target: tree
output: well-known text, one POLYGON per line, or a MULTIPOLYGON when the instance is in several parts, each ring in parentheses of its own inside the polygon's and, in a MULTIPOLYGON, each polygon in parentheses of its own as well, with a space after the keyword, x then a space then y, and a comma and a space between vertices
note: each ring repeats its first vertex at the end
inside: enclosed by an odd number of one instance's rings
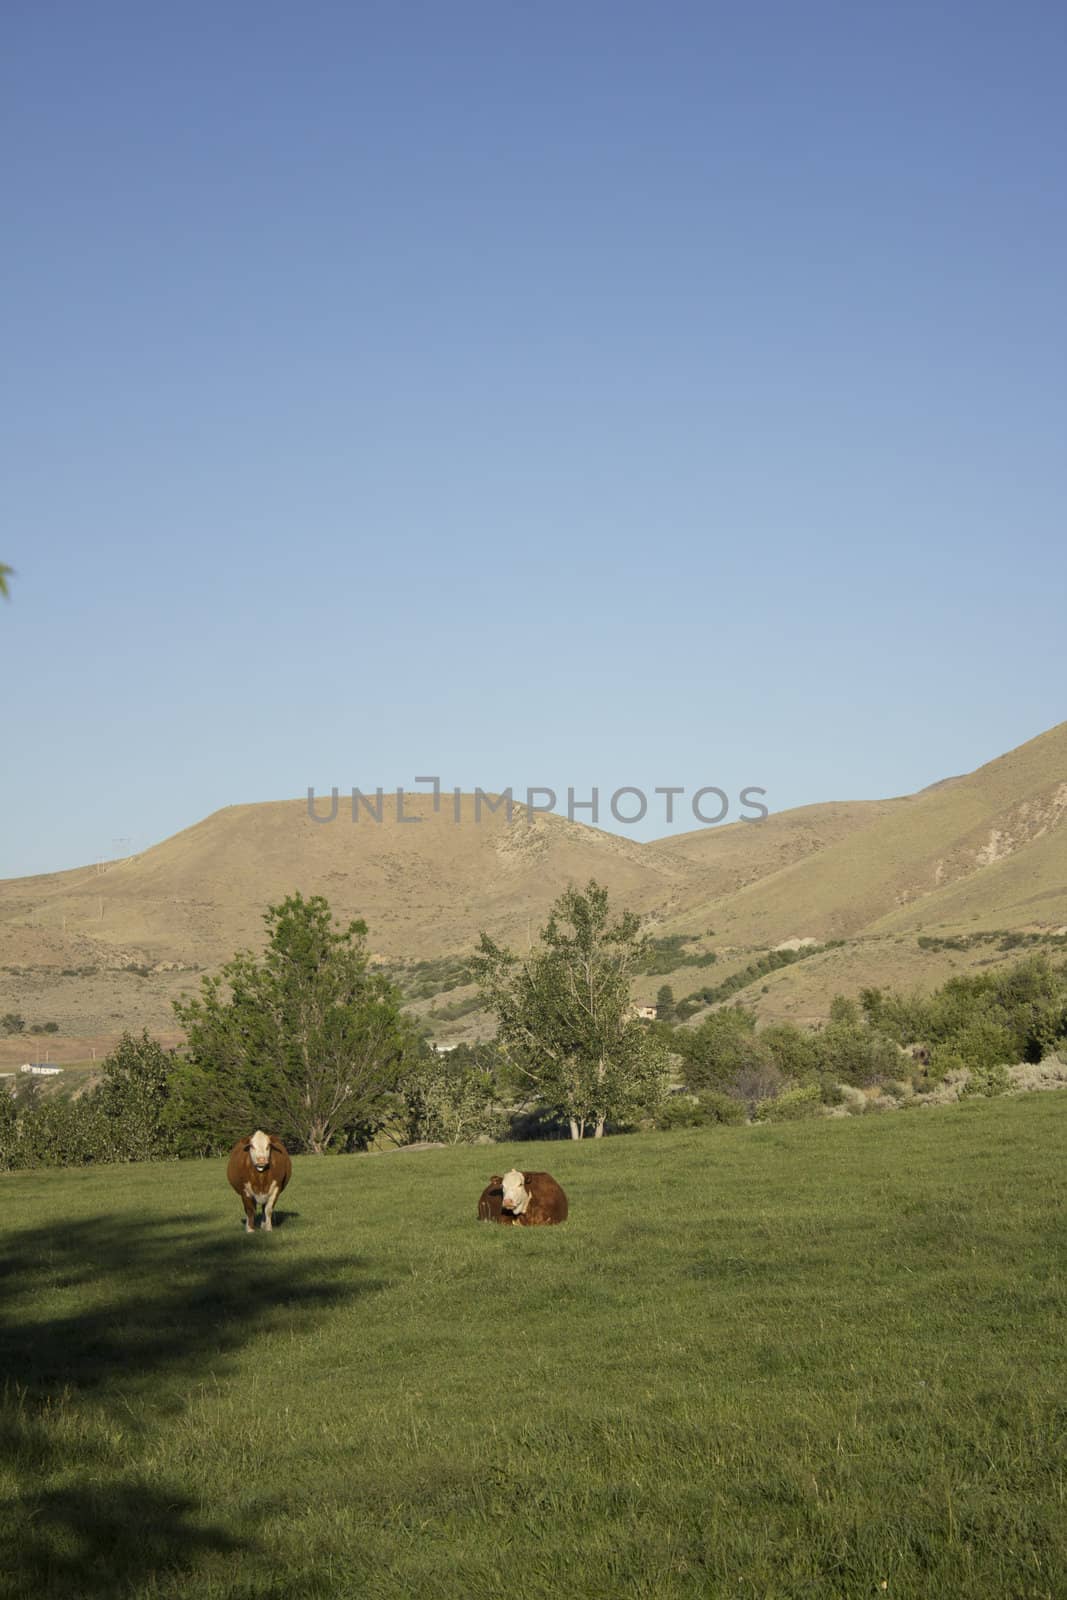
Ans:
POLYGON ((490 1045, 461 1045, 450 1051, 436 1051, 427 1046, 407 1079, 404 1092, 405 1114, 402 1127, 407 1142, 428 1140, 451 1144, 476 1143, 481 1138, 497 1138, 505 1134, 508 1117, 499 1099, 495 1075, 495 1052, 490 1045))
POLYGON ((673 1019, 675 1011, 675 999, 672 986, 668 984, 663 984, 658 991, 656 998, 656 1021, 669 1022, 673 1019))
POLYGON ((770 1054, 756 1033, 756 1014, 740 1005, 711 1012, 697 1028, 679 1031, 676 1036, 676 1047, 683 1056, 683 1079, 690 1090, 735 1090, 741 1076, 756 1081, 773 1066, 770 1054))
POLYGON ((557 900, 539 937, 540 945, 524 961, 483 934, 473 970, 485 1003, 498 1017, 500 1043, 517 1075, 544 1106, 567 1119, 573 1140, 582 1138, 589 1127, 600 1138, 609 1119, 621 1120, 658 1107, 667 1089, 667 1055, 662 1043, 631 1014, 630 978, 649 950, 636 915, 628 911, 611 921, 607 891, 591 880, 583 893, 572 886, 557 900))
POLYGON ((6 1034, 20 1034, 24 1032, 26 1025, 25 1020, 19 1013, 9 1012, 0 1017, 0 1029, 6 1034))
POLYGON ((10 566, 0 563, 0 597, 9 598, 9 585, 8 581, 14 574, 13 570, 10 566))
POLYGON ((335 929, 328 901, 319 895, 304 899, 298 892, 264 913, 269 942, 261 959, 240 951, 216 976, 202 979, 200 997, 173 1003, 187 1036, 186 1064, 176 1079, 175 1121, 187 1148, 219 1147, 260 1125, 319 1155, 339 1142, 348 1147, 365 1141, 384 1123, 403 1073, 413 1034, 401 1011, 401 994, 383 975, 370 972, 362 920, 335 929))
POLYGON ((102 1116, 107 1159, 128 1161, 147 1160, 161 1156, 168 1147, 166 1115, 170 1092, 170 1074, 173 1057, 144 1029, 140 1039, 125 1031, 119 1044, 104 1063, 104 1078, 94 1097, 95 1107, 102 1116))

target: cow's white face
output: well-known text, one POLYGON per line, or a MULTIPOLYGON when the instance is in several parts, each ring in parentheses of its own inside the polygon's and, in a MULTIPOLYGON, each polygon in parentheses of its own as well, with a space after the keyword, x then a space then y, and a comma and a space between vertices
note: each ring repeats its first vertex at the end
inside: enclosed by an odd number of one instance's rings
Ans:
POLYGON ((249 1143, 249 1151, 252 1162, 256 1169, 260 1171, 265 1170, 270 1163, 270 1135, 258 1129, 252 1136, 249 1143))
POLYGON ((517 1215, 523 1214, 531 1201, 529 1191, 525 1188, 523 1173, 515 1168, 503 1175, 503 1189, 502 1208, 517 1215))

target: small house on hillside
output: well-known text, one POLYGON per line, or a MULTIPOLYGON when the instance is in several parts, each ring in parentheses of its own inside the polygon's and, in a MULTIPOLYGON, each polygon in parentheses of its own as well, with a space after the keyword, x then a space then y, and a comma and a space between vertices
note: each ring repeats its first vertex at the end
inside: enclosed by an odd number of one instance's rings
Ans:
POLYGON ((658 1014, 658 1007, 655 1005, 635 1005, 631 1008, 632 1015, 638 1019, 645 1020, 655 1020, 658 1014))
POLYGON ((23 1063, 18 1071, 36 1076, 52 1076, 61 1074, 62 1068, 56 1065, 48 1063, 23 1063))

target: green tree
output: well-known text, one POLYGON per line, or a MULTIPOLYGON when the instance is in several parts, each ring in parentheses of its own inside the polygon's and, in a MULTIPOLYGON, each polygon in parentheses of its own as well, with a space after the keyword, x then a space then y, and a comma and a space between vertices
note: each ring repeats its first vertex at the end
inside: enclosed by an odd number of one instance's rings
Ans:
POLYGON ((187 1148, 228 1142, 260 1125, 297 1146, 320 1154, 339 1144, 349 1147, 365 1142, 386 1120, 404 1072, 414 1033, 402 1015, 400 991, 385 977, 369 970, 365 922, 335 928, 328 902, 318 895, 305 900, 298 892, 265 912, 268 942, 262 958, 240 951, 217 977, 203 978, 199 997, 173 1004, 187 1035, 186 1065, 176 1078, 175 1122, 187 1148))
POLYGON ((573 1140, 583 1138, 588 1128, 599 1139, 608 1120, 621 1121, 658 1108, 666 1092, 668 1077, 667 1054, 660 1040, 631 1014, 630 979, 649 951, 636 914, 626 911, 612 921, 607 891, 591 879, 584 892, 571 886, 555 903, 535 949, 524 961, 483 934, 473 971, 486 1006, 498 1017, 500 1043, 515 1073, 541 1104, 567 1120, 573 1140))
POLYGON ((675 1013, 675 999, 672 986, 664 983, 657 992, 656 1001, 657 1021, 666 1022, 672 1021, 675 1013))
POLYGON ((94 1096, 95 1107, 102 1119, 107 1159, 133 1162, 160 1157, 169 1148, 166 1121, 173 1058, 145 1029, 139 1039, 124 1031, 119 1044, 104 1063, 104 1077, 94 1096))
POLYGON ((739 1006, 713 1011, 697 1028, 678 1031, 675 1044, 683 1058, 682 1077, 691 1090, 735 1090, 740 1078, 766 1073, 770 1079, 775 1076, 772 1059, 761 1038, 755 1033, 756 1019, 755 1013, 739 1006))
POLYGON ((495 1053, 491 1046, 459 1046, 451 1051, 436 1051, 426 1046, 406 1080, 404 1092, 405 1114, 403 1128, 406 1141, 429 1140, 450 1144, 475 1143, 481 1138, 499 1138, 506 1130, 508 1116, 499 1101, 494 1069, 495 1053))
POLYGON ((0 1017, 0 1029, 7 1035, 24 1033, 26 1026, 25 1020, 19 1013, 9 1012, 0 1017))

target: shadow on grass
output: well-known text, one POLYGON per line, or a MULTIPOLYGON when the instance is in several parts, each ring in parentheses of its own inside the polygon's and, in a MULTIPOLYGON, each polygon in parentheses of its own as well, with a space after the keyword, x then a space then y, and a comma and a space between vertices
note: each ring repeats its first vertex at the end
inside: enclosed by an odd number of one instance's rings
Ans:
MULTIPOLYGON (((203 1560, 225 1561, 226 1571, 238 1575, 246 1558, 260 1561, 256 1542, 210 1522, 181 1486, 162 1482, 137 1467, 158 1419, 183 1411, 188 1392, 210 1371, 214 1377, 242 1347, 384 1285, 361 1276, 357 1261, 336 1269, 271 1253, 271 1243, 207 1231, 196 1217, 167 1222, 116 1215, 27 1230, 3 1238, 0 1252, 0 1595, 120 1596, 193 1577, 203 1560)), ((264 1600, 273 1593, 261 1574, 253 1592, 264 1600)), ((225 1592, 242 1594, 236 1575, 225 1592)))

